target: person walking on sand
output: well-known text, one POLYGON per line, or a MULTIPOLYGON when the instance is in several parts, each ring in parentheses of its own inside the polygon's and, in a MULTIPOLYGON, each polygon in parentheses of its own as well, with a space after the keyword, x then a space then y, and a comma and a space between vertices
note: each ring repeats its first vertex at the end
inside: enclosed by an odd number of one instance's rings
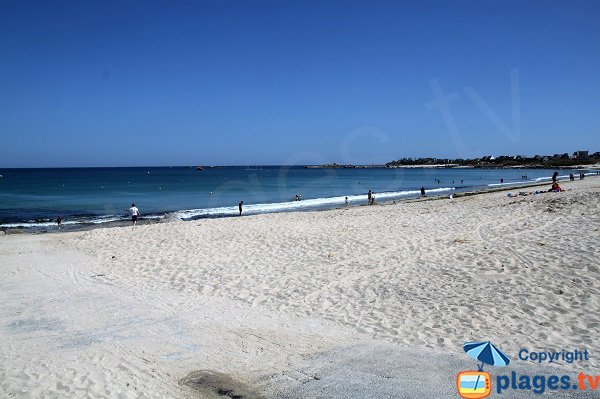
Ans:
POLYGON ((132 203, 130 208, 129 209, 130 214, 131 212, 131 217, 133 226, 135 226, 138 218, 139 213, 139 209, 136 207, 135 203, 132 203))
POLYGON ((368 193, 368 205, 371 205, 372 201, 372 195, 373 195, 371 190, 369 190, 368 193))
POLYGON ((242 214, 243 208, 243 201, 240 201, 238 205, 239 211, 239 216, 243 215, 242 214))

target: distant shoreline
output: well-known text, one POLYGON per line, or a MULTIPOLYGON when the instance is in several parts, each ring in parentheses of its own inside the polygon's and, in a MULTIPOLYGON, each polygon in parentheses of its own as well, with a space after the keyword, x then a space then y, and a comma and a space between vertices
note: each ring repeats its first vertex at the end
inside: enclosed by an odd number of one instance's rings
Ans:
MULTIPOLYGON (((358 165, 350 164, 340 164, 304 165, 288 165, 258 164, 249 166, 245 165, 222 165, 202 166, 203 170, 198 169, 199 174, 207 169, 225 169, 230 168, 234 169, 243 168, 249 171, 255 171, 273 168, 293 168, 316 169, 414 169, 440 168, 457 169, 459 168, 470 169, 555 169, 559 170, 564 169, 568 170, 583 169, 600 169, 600 162, 586 164, 566 165, 523 164, 507 165, 495 165, 491 164, 477 165, 456 163, 400 165, 376 164, 362 164, 358 165)), ((0 167, 0 171, 39 169, 46 170, 73 169, 148 169, 162 168, 185 169, 196 169, 196 166, 182 165, 159 165, 145 166, 74 166, 40 167, 0 167)))
POLYGON ((307 165, 303 168, 310 169, 443 169, 447 168, 456 169, 460 168, 469 169, 549 169, 566 170, 589 169, 600 169, 600 163, 571 165, 551 166, 540 164, 496 165, 469 165, 452 163, 450 164, 426 164, 404 165, 347 165, 335 164, 313 165, 307 165))

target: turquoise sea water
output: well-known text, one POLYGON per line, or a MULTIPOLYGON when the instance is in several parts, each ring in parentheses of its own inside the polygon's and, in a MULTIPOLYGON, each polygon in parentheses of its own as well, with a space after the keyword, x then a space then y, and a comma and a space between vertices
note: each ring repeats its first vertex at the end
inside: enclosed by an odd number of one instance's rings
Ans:
POLYGON ((130 203, 136 203, 143 218, 160 218, 169 215, 186 220, 237 215, 237 202, 244 200, 244 214, 318 209, 345 206, 344 200, 348 195, 350 204, 366 203, 366 192, 373 189, 377 201, 399 199, 418 196, 420 187, 425 187, 429 195, 497 186, 503 178, 505 185, 549 179, 554 170, 529 169, 309 169, 299 166, 261 166, 257 167, 233 167, 211 168, 201 171, 186 167, 86 168, 42 169, 0 169, 0 228, 39 228, 52 225, 57 216, 61 215, 66 226, 95 224, 125 219, 130 203), (302 195, 302 202, 294 201, 296 195, 302 195))

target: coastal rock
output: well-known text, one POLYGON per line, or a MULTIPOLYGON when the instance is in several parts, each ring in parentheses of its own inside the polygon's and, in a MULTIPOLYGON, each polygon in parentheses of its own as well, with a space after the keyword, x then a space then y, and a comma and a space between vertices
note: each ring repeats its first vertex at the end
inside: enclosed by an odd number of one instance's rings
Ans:
POLYGON ((26 233, 25 232, 25 230, 21 228, 11 228, 3 231, 5 235, 20 234, 26 233))

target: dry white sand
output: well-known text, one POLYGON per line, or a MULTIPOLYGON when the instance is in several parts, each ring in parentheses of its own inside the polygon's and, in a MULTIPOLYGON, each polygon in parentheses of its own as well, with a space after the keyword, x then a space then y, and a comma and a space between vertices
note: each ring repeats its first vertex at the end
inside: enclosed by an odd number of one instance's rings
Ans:
MULTIPOLYGON (((444 352, 475 366, 461 351, 464 341, 490 340, 514 357, 521 347, 533 350, 589 350, 591 361, 559 366, 590 371, 600 367, 600 247, 600 178, 588 179, 562 185, 568 192, 509 198, 504 191, 450 199, 418 201, 382 206, 356 207, 322 212, 277 214, 116 228, 60 234, 0 236, 0 393, 8 397, 212 397, 183 385, 200 379, 195 370, 211 370, 234 380, 222 383, 236 386, 245 397, 314 397, 295 387, 324 378, 306 373, 306 362, 313 360, 312 367, 357 358, 357 366, 370 364, 363 348, 387 348, 391 358, 400 359, 405 347, 408 359, 419 359, 414 351, 427 350, 416 370, 444 352), (362 348, 349 357, 338 348, 362 348)), ((460 370, 441 366, 449 384, 436 397, 454 397, 452 376, 460 370)), ((404 365, 395 370, 384 361, 387 372, 396 377, 404 365)), ((424 397, 402 395, 397 385, 391 397, 424 397)), ((371 397, 387 397, 385 386, 371 397)))

